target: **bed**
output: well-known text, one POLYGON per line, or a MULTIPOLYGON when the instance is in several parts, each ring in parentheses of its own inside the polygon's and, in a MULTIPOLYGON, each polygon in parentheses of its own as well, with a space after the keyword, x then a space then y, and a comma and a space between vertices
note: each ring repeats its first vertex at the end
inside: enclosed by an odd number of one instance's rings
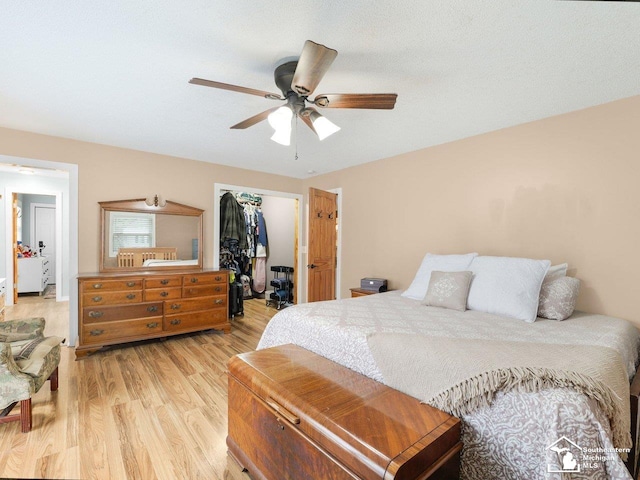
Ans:
MULTIPOLYGON (((462 311, 423 305, 420 301, 402 296, 399 291, 354 298, 296 305, 277 313, 268 324, 258 345, 258 349, 290 343, 298 345, 371 378, 423 400, 411 387, 419 378, 399 381, 381 369, 372 339, 405 338, 407 345, 427 338, 466 342, 478 340, 525 346, 547 345, 557 349, 590 349, 613 352, 626 385, 628 395, 629 380, 634 377, 638 360, 639 331, 625 320, 600 315, 577 312, 563 322, 539 318, 533 324, 500 315, 472 310, 462 311)), ((462 479, 516 478, 543 479, 561 478, 562 473, 553 472, 561 451, 578 448, 591 461, 578 464, 578 471, 571 469, 571 478, 593 478, 627 479, 631 478, 623 460, 614 450, 631 446, 618 438, 614 440, 610 419, 599 401, 572 387, 556 387, 525 390, 514 389, 497 392, 488 406, 483 406, 461 415, 463 423, 462 479)), ((410 349, 400 349, 395 370, 409 371, 407 356, 412 354, 410 349)), ((428 378, 429 373, 414 367, 412 375, 428 378)), ((625 405, 625 414, 629 414, 629 401, 625 405)))
POLYGON ((150 260, 164 260, 168 261, 177 259, 177 248, 173 247, 132 247, 128 248, 119 248, 117 255, 117 261, 118 267, 137 267, 148 266, 144 263, 150 260))

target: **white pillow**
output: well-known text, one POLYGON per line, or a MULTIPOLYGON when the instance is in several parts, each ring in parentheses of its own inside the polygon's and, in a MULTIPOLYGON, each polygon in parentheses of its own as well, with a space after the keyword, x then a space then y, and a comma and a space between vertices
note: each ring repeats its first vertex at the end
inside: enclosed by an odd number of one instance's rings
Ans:
POLYGON ((423 300, 427 291, 432 271, 437 270, 437 271, 450 272, 469 270, 469 266, 473 260, 478 255, 477 253, 446 255, 439 255, 427 253, 424 258, 409 288, 402 293, 401 296, 417 300, 423 300))
POLYGON ((469 268, 474 274, 469 293, 468 302, 468 309, 516 318, 528 322, 534 322, 537 316, 539 297, 541 286, 550 264, 550 260, 536 260, 523 258, 480 256, 473 260, 469 268))

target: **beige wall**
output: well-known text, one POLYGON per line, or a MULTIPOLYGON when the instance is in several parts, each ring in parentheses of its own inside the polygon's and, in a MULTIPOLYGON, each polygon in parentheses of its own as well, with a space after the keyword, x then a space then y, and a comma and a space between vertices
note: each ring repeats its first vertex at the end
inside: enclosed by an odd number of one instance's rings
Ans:
POLYGON ((35 159, 78 164, 79 176, 79 272, 89 272, 98 271, 100 224, 99 201, 146 197, 157 192, 166 199, 205 210, 204 217, 204 266, 212 267, 214 183, 249 185, 270 190, 299 193, 300 181, 292 178, 174 157, 166 156, 13 130, 0 128, 0 154, 35 159))
POLYGON ((568 261, 571 275, 583 280, 579 308, 626 318, 640 325, 640 308, 637 302, 639 262, 637 254, 640 232, 640 96, 446 144, 309 179, 303 185, 326 189, 343 187, 343 212, 342 296, 348 296, 349 287, 358 286, 360 278, 367 276, 387 277, 392 288, 403 289, 409 285, 425 252, 446 253, 477 251, 481 254, 548 258, 555 263, 568 261))
POLYGON ((579 303, 581 309, 623 317, 640 324, 640 308, 636 306, 636 273, 640 268, 635 252, 640 234, 640 96, 355 167, 303 181, 224 166, 0 128, 0 154, 79 164, 79 270, 94 271, 98 268, 99 201, 143 197, 157 192, 167 199, 205 209, 205 267, 214 264, 211 256, 214 182, 299 193, 311 186, 327 189, 341 187, 343 192, 341 217, 343 222, 342 297, 365 276, 388 277, 391 288, 407 288, 425 252, 446 253, 476 251, 482 254, 548 258, 555 263, 568 261, 571 274, 584 280, 579 303))

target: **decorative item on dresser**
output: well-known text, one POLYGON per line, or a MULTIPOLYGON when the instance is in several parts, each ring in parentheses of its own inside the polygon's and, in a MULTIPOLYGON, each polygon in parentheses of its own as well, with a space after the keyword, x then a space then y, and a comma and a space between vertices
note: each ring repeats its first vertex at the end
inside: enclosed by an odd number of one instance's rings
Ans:
POLYGON ((223 330, 227 334, 230 330, 228 315, 228 291, 229 271, 201 270, 182 272, 173 270, 161 272, 145 272, 82 274, 78 276, 79 308, 79 343, 76 349, 76 357, 84 356, 106 346, 209 329, 223 330))
POLYGON ((461 420, 296 345, 283 345, 232 357, 229 363, 229 432, 227 442, 231 456, 255 478, 268 479, 294 478, 369 479, 446 479, 459 478, 461 420))

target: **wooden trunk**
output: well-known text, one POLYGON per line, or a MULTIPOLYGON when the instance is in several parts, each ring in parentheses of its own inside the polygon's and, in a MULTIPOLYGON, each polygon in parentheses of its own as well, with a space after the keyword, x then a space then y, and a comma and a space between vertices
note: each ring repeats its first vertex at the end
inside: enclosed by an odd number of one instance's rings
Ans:
POLYGON ((460 436, 460 420, 398 391, 385 386, 322 357, 294 345, 286 345, 235 356, 229 362, 229 431, 227 439, 230 454, 256 479, 300 479, 304 478, 331 479, 453 479, 459 476, 460 436))

